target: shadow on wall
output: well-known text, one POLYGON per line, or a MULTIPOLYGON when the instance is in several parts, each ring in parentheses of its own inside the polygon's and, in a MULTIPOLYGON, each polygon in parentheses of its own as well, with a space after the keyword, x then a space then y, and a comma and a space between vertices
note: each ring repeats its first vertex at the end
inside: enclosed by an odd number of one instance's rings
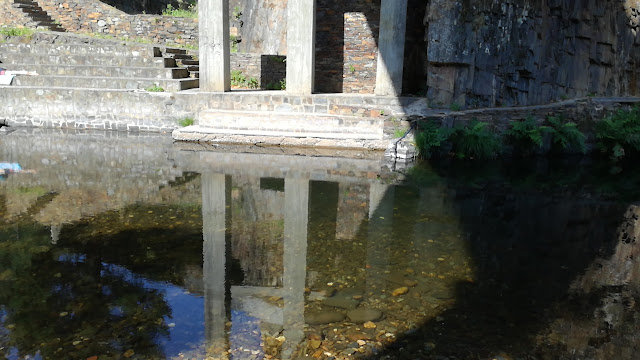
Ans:
MULTIPOLYGON (((640 344, 640 337, 636 336, 639 279, 633 277, 639 267, 637 242, 640 208, 627 202, 611 201, 608 195, 599 195, 582 182, 597 169, 584 170, 585 164, 566 161, 551 165, 547 162, 532 165, 520 174, 510 173, 511 184, 491 183, 507 170, 489 163, 475 164, 487 178, 464 179, 465 173, 479 174, 468 170, 469 163, 435 166, 436 171, 446 182, 451 195, 444 199, 458 216, 473 264, 468 264, 475 272, 472 280, 458 282, 453 290, 455 298, 446 309, 408 334, 402 336, 371 359, 617 359, 631 359, 636 357, 629 353, 640 344), (530 176, 540 179, 554 179, 539 186, 527 186, 527 191, 511 187, 530 176), (558 187, 562 180, 570 182, 558 187)), ((438 209, 429 209, 419 200, 420 176, 414 178, 415 193, 399 203, 396 189, 393 219, 402 219, 422 211, 422 215, 436 216, 438 209)), ((416 234, 423 234, 433 230, 416 223, 416 234)), ((414 245, 417 252, 426 248, 418 242, 428 240, 417 237, 414 245)), ((394 193, 390 191, 383 202, 394 198, 394 193)), ((378 208, 373 220, 383 215, 378 208)), ((402 234, 399 228, 394 234, 402 234)))
MULTIPOLYGON (((316 69, 315 90, 319 93, 373 93, 375 88, 378 40, 380 20, 380 0, 360 0, 347 2, 336 0, 317 0, 316 30, 316 69)), ((418 94, 424 85, 425 51, 423 18, 427 7, 423 1, 409 0, 408 5, 405 49, 403 93, 418 94)))
POLYGON ((186 8, 193 3, 197 3, 197 0, 99 0, 102 2, 118 9, 119 10, 131 15, 136 14, 155 14, 159 15, 170 5, 174 8, 186 8))

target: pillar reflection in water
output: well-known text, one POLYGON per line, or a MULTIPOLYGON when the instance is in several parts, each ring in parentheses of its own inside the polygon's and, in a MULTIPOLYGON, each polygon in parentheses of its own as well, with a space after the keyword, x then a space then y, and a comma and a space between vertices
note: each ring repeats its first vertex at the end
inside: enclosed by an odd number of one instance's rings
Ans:
POLYGON ((226 320, 225 299, 225 240, 226 227, 225 220, 226 180, 224 174, 206 174, 202 175, 202 202, 203 224, 203 266, 205 301, 204 305, 205 331, 205 337, 208 349, 216 353, 223 353, 226 349, 225 324, 226 320))
POLYGON ((395 194, 393 186, 376 182, 370 184, 369 222, 368 227, 367 266, 366 276, 367 288, 371 289, 375 289, 381 281, 381 277, 389 263, 389 242, 391 241, 390 232, 393 222, 393 201, 395 194))
POLYGON ((284 235, 284 272, 283 276, 284 294, 284 334, 286 341, 283 347, 283 358, 290 358, 295 348, 302 340, 304 336, 303 330, 304 326, 304 296, 306 273, 307 238, 308 216, 309 186, 309 180, 305 178, 294 178, 286 177, 285 182, 285 212, 284 235))

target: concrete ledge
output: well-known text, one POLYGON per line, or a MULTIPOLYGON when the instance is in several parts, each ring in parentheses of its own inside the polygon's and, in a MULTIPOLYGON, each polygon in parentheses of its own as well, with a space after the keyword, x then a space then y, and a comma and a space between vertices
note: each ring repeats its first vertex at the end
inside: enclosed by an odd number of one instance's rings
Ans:
POLYGON ((44 54, 10 53, 0 53, 0 60, 4 63, 24 64, 31 63, 54 65, 82 65, 105 66, 119 66, 142 67, 146 66, 163 68, 166 67, 177 67, 175 58, 151 57, 129 56, 119 56, 103 55, 99 56, 83 55, 60 55, 54 54, 50 55, 44 54))
POLYGON ((143 90, 155 85, 162 87, 166 91, 179 91, 198 87, 199 80, 190 78, 178 79, 149 79, 125 77, 94 77, 74 76, 41 75, 37 76, 16 76, 13 81, 13 85, 22 86, 55 87, 82 88, 123 89, 138 89, 143 90))
POLYGON ((8 70, 23 70, 34 71, 41 75, 74 76, 103 77, 113 77, 170 79, 189 78, 189 72, 187 68, 139 67, 104 66, 88 65, 59 65, 53 66, 45 64, 4 64, 3 62, 2 67, 8 70))
POLYGON ((335 139, 352 139, 383 140, 384 119, 379 119, 349 116, 341 116, 326 114, 300 113, 265 111, 240 111, 208 110, 200 113, 199 124, 199 129, 207 129, 208 133, 266 136, 307 137, 335 139))
POLYGON ((388 140, 345 139, 325 138, 274 136, 266 136, 244 135, 223 134, 212 132, 208 129, 196 125, 174 130, 171 137, 178 141, 188 141, 204 143, 237 144, 246 144, 266 146, 312 147, 325 148, 360 149, 381 150, 385 150, 389 144, 388 140))

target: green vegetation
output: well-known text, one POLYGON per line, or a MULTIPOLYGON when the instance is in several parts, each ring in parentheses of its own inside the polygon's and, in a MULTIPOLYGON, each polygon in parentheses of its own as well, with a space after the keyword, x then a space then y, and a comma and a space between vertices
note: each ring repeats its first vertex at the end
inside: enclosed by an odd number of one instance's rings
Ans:
POLYGON ((349 66, 349 70, 351 73, 355 73, 356 69, 355 69, 354 65, 350 64, 349 66))
POLYGON ((162 92, 166 91, 160 86, 156 84, 152 86, 145 89, 146 91, 151 92, 162 92))
POLYGON ((399 138, 403 137, 406 134, 407 130, 398 127, 394 129, 394 138, 398 139, 399 138))
MULTIPOLYGON (((516 157, 523 156, 531 156, 537 153, 546 153, 548 149, 553 154, 579 151, 583 153, 586 151, 586 136, 580 131, 575 123, 566 121, 559 117, 550 117, 546 119, 546 125, 541 125, 530 115, 524 120, 512 122, 510 128, 501 133, 497 133, 490 128, 488 123, 472 120, 469 124, 451 129, 440 127, 432 122, 420 124, 420 128, 415 132, 415 143, 421 158, 431 158, 446 154, 463 159, 489 159, 494 158, 505 151, 505 145, 509 145, 513 149, 509 153, 516 157)), ((608 118, 598 125, 596 136, 599 140, 598 146, 602 151, 611 155, 612 159, 617 159, 624 155, 624 149, 628 148, 640 153, 640 107, 631 111, 620 112, 613 116, 608 118)))
POLYGON ((249 87, 251 89, 258 89, 259 87, 259 83, 257 79, 258 78, 252 77, 247 80, 247 87, 249 87))
POLYGON ((232 70, 231 73, 231 85, 241 87, 239 86, 244 86, 247 80, 245 75, 243 74, 241 70, 232 70))
POLYGON ((500 152, 501 144, 499 140, 499 136, 488 128, 488 123, 478 121, 474 119, 468 124, 462 127, 456 128, 451 135, 451 139, 453 144, 453 152, 455 156, 459 158, 478 159, 489 159, 494 158, 500 152))
POLYGON ((511 127, 505 133, 505 141, 514 148, 514 154, 518 154, 522 156, 529 156, 535 154, 536 151, 541 149, 543 145, 544 131, 545 133, 547 127, 539 126, 536 121, 532 116, 528 116, 526 119, 513 122, 511 127))
POLYGON ((183 9, 175 8, 169 3, 166 8, 162 13, 163 16, 179 17, 188 18, 198 18, 197 8, 197 4, 193 4, 189 5, 187 9, 183 9))
POLYGON ((241 41, 237 36, 231 35, 230 38, 230 51, 233 53, 237 53, 238 51, 238 45, 240 42, 241 41))
POLYGON ((630 153, 640 153, 640 108, 637 106, 628 110, 619 110, 596 124, 595 132, 596 144, 597 148, 604 154, 608 155, 612 161, 618 161, 630 153))
POLYGON ((415 144, 419 151, 420 156, 424 158, 429 158, 434 157, 436 151, 440 149, 448 139, 452 132, 452 129, 440 127, 432 122, 427 122, 415 135, 415 144))
POLYGON ((572 122, 566 122, 561 116, 557 117, 551 116, 547 118, 548 125, 545 130, 551 134, 552 150, 559 151, 557 150, 560 146, 561 151, 574 150, 579 150, 583 153, 586 153, 585 136, 577 127, 577 124, 572 122))
POLYGON ((453 111, 460 111, 462 108, 463 107, 459 104, 455 102, 450 105, 450 110, 453 111))
POLYGON ((192 125, 196 122, 195 121, 193 118, 187 117, 178 121, 179 126, 184 127, 192 125))
POLYGON ((278 83, 271 83, 271 82, 266 85, 266 90, 282 90, 286 89, 286 81, 285 79, 281 79, 278 83))
POLYGON ((27 36, 31 36, 33 35, 35 31, 34 29, 26 28, 3 27, 2 27, 0 29, 0 35, 8 36, 13 37, 27 36))

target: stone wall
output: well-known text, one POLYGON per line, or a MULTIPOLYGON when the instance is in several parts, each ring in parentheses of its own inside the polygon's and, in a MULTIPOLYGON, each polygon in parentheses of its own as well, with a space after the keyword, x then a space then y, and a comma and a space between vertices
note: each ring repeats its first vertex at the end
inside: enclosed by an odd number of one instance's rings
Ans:
POLYGON ((0 0, 0 12, 3 14, 0 18, 0 27, 6 26, 22 28, 23 27, 35 27, 35 23, 30 19, 27 18, 23 12, 16 8, 12 6, 13 0, 0 0))
POLYGON ((584 96, 590 94, 605 96, 636 95, 640 84, 637 74, 640 38, 637 33, 640 18, 638 18, 639 2, 635 0, 580 1, 558 0, 534 0, 519 2, 429 0, 425 21, 427 45, 426 51, 428 62, 427 77, 428 97, 433 105, 447 107, 453 103, 474 107, 524 105, 549 103, 560 99, 584 96))
POLYGON ((347 2, 336 0, 317 0, 316 63, 316 91, 331 93, 373 93, 376 79, 377 42, 380 14, 380 0, 360 0, 347 2))
POLYGON ((286 76, 286 56, 272 55, 248 54, 244 53, 231 53, 230 60, 231 71, 240 70, 247 79, 254 78, 258 80, 259 87, 262 89, 274 89, 274 87, 279 86, 281 82, 285 80, 286 76))
POLYGON ((173 44, 198 46, 198 19, 171 17, 166 16, 141 14, 135 15, 130 15, 113 7, 96 0, 91 1, 73 0, 50 0, 37 2, 54 20, 58 21, 68 32, 110 35, 117 38, 144 39, 160 44, 168 45, 173 44))

